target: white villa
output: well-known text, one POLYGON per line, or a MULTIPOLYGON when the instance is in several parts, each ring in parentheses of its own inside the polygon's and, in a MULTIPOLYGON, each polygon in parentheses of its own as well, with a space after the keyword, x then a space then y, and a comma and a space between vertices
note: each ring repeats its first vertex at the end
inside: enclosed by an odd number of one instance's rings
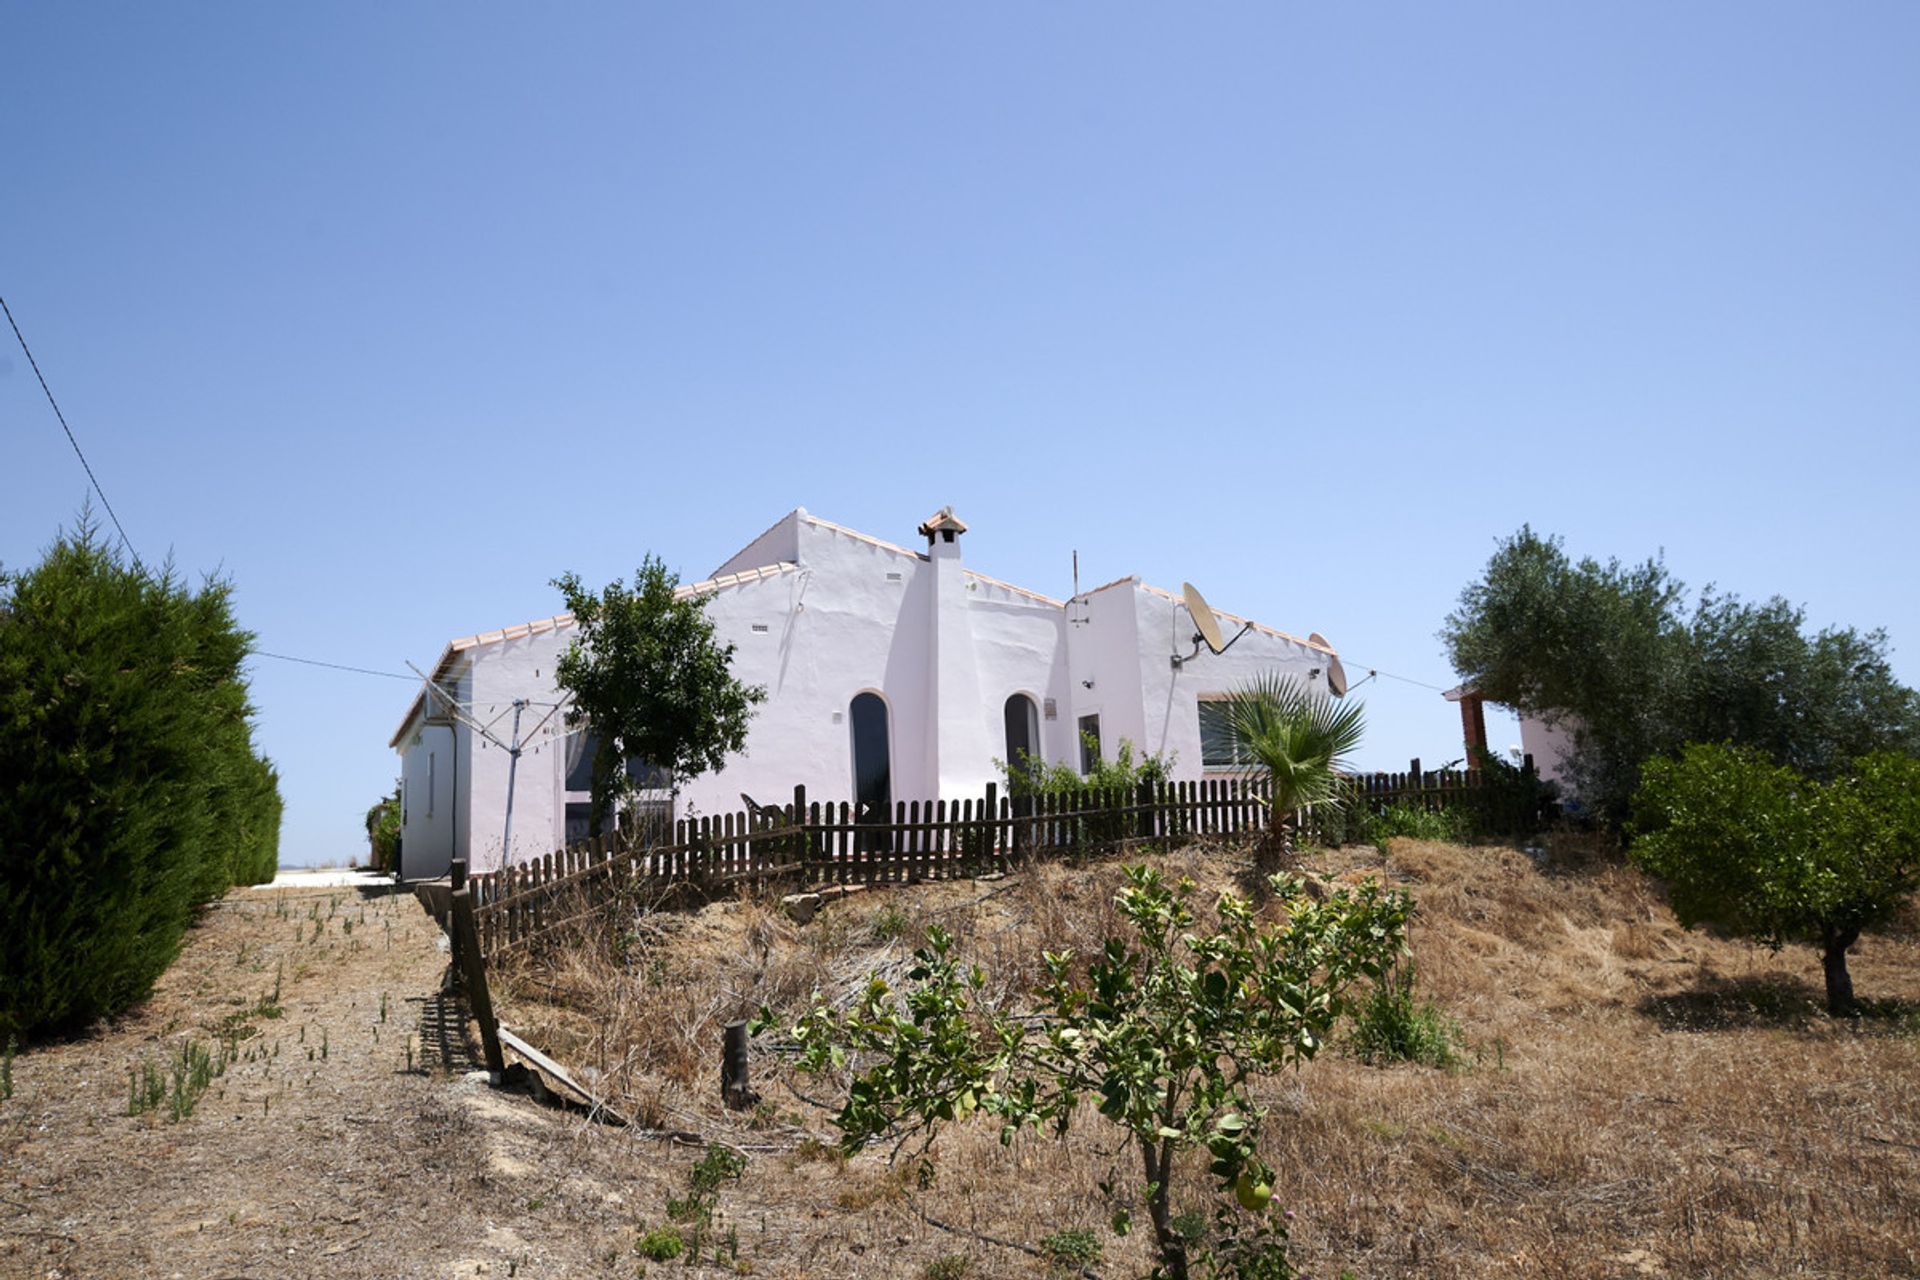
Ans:
MULTIPOLYGON (((737 811, 744 795, 766 804, 784 803, 801 783, 812 800, 854 802, 865 812, 883 812, 891 801, 978 796, 1001 775, 994 762, 1028 754, 1085 769, 1094 750, 1110 760, 1121 740, 1171 759, 1174 778, 1200 778, 1232 764, 1220 722, 1208 704, 1256 674, 1277 672, 1325 687, 1338 659, 1321 637, 1301 638, 1224 613, 1217 617, 1244 635, 1222 653, 1196 642, 1197 625, 1182 597, 1129 576, 1062 601, 966 569, 960 547, 967 527, 946 508, 918 528, 926 549, 911 550, 794 510, 682 595, 706 596, 719 639, 735 645, 733 673, 768 690, 752 721, 745 750, 721 771, 686 782, 672 802, 679 816, 737 811)), ((535 858, 585 834, 590 769, 587 731, 569 733, 559 712, 553 669, 575 634, 570 614, 452 640, 390 740, 403 762, 403 879, 440 877, 458 855, 478 871, 500 866, 506 825, 513 702, 525 699, 521 728, 529 735, 513 773, 511 860, 535 858)))

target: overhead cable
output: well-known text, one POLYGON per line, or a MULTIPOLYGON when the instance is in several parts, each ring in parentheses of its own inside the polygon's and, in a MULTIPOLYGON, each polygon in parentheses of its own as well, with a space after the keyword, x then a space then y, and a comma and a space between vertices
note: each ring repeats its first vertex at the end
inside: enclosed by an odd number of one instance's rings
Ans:
POLYGON ((55 398, 3 296, 0 296, 0 311, 4 311, 20 346, 34 372, 45 395, 103 506, 114 524, 122 543, 138 565, 139 556, 68 423, 55 398))
POLYGON ((383 671, 254 649, 250 651, 248 656, 269 658, 284 661, 374 676, 412 681, 416 678, 406 674, 383 671))

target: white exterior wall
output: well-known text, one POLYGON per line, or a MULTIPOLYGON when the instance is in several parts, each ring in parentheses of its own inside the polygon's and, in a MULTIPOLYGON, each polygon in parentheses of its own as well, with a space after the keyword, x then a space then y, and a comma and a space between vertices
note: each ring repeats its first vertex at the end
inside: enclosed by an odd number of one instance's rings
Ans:
MULTIPOLYGON (((1223 656, 1206 651, 1176 670, 1169 656, 1190 651, 1193 626, 1183 603, 1130 579, 1102 588, 1072 607, 966 572, 960 556, 966 535, 922 555, 822 522, 796 510, 723 565, 722 574, 744 573, 791 561, 781 570, 715 586, 706 608, 720 638, 734 645, 733 674, 769 693, 752 720, 744 750, 719 771, 684 784, 676 811, 679 817, 738 811, 742 792, 763 804, 785 804, 797 783, 822 803, 851 800, 854 792, 850 704, 861 691, 877 692, 890 707, 891 790, 896 800, 976 796, 1001 776, 993 760, 1005 757, 1004 704, 1016 692, 1035 700, 1041 752, 1050 763, 1079 764, 1078 717, 1099 714, 1103 754, 1111 760, 1123 738, 1141 753, 1170 753, 1179 779, 1202 776, 1197 695, 1225 691, 1258 674, 1275 669, 1305 678, 1326 656, 1306 644, 1263 629, 1250 632, 1223 656), (1056 719, 1044 718, 1048 699, 1057 707, 1056 719)), ((460 691, 474 715, 504 741, 511 738, 513 698, 555 702, 554 666, 576 632, 569 626, 472 644, 459 654, 472 673, 460 691)), ((458 736, 457 843, 476 871, 499 865, 509 754, 461 727, 458 736)), ((554 723, 522 754, 514 796, 514 860, 536 857, 561 846, 565 832, 565 748, 554 723)), ((529 707, 522 721, 528 735, 547 709, 529 707)))
POLYGON ((1569 785, 1565 779, 1574 745, 1573 725, 1565 722, 1550 724, 1541 719, 1524 715, 1519 718, 1522 753, 1532 756, 1538 776, 1543 780, 1560 783, 1564 791, 1569 785))
MULTIPOLYGON (((524 861, 553 851, 564 842, 564 806, 561 797, 565 751, 559 738, 548 738, 523 748, 517 769, 511 769, 511 753, 462 726, 469 823, 465 843, 471 870, 497 868, 504 835, 509 774, 513 774, 513 860, 524 861)), ((517 698, 552 703, 560 698, 553 680, 554 664, 572 633, 547 632, 501 641, 471 650, 472 674, 463 698, 471 714, 505 744, 514 742, 512 702, 517 698)), ((522 710, 522 738, 529 738, 550 708, 531 706, 522 710)))
POLYGON ((1234 641, 1241 624, 1221 619, 1224 638, 1233 642, 1226 652, 1216 655, 1204 646, 1176 669, 1170 659, 1175 652, 1186 658, 1193 650, 1194 625, 1184 603, 1142 587, 1132 593, 1138 621, 1140 669, 1137 678, 1144 697, 1148 726, 1140 740, 1152 751, 1172 757, 1174 778, 1195 780, 1204 776, 1198 706, 1202 695, 1228 693, 1267 673, 1280 673, 1324 693, 1327 655, 1304 642, 1257 627, 1234 641))
POLYGON ((457 748, 454 728, 443 724, 419 724, 401 747, 402 777, 402 874, 406 879, 435 878, 445 874, 456 847, 456 808, 457 748))
POLYGON ((1064 672, 1059 659, 1059 610, 1051 604, 963 575, 957 558, 939 563, 818 524, 799 523, 797 571, 720 591, 707 607, 721 637, 735 644, 734 672, 741 681, 766 686, 769 696, 754 715, 745 750, 718 773, 693 780, 682 791, 683 808, 707 814, 738 809, 742 791, 764 804, 785 803, 796 784, 806 785, 810 797, 828 802, 850 799, 854 788, 849 704, 863 690, 878 693, 889 707, 892 793, 897 800, 978 794, 997 775, 991 759, 1005 754, 1002 716, 1006 696, 1015 691, 1060 699, 1064 672), (943 673, 946 697, 935 712, 943 673), (936 618, 944 627, 935 643, 936 618))
POLYGON ((1070 610, 1066 641, 1070 696, 1060 704, 1071 711, 1067 728, 1068 753, 1061 758, 1077 766, 1080 758, 1079 721, 1084 716, 1099 715, 1102 758, 1112 761, 1123 738, 1133 743, 1138 751, 1148 751, 1140 674, 1140 637, 1132 599, 1138 584, 1128 580, 1093 592, 1070 610))

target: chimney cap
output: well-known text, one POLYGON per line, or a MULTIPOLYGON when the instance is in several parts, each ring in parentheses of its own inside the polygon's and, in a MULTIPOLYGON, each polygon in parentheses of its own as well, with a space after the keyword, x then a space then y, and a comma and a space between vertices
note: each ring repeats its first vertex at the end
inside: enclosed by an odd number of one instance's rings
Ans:
POLYGON ((937 533, 956 535, 967 531, 968 526, 954 514, 952 506, 948 505, 942 508, 918 527, 919 534, 932 540, 937 533))

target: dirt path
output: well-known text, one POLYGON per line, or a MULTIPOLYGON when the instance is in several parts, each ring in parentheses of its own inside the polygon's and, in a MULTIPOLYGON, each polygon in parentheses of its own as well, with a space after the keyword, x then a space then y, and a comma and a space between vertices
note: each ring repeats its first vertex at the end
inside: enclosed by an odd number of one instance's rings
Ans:
POLYGON ((0 1275, 25 1277, 157 1276, 216 1277, 533 1274, 588 1265, 585 1236, 545 1219, 518 1189, 507 1199, 491 1184, 512 1158, 486 1131, 510 1136, 525 1122, 546 1142, 569 1127, 525 1100, 501 1100, 460 1074, 470 1069, 456 1033, 442 1038, 437 993, 444 962, 437 930, 410 896, 366 897, 352 890, 265 893, 239 890, 211 908, 148 1003, 117 1024, 75 1041, 33 1047, 13 1063, 14 1095, 0 1110, 0 1275), (157 1109, 130 1116, 130 1093, 149 1066, 161 1078, 189 1044, 236 1056, 177 1121, 170 1078, 157 1109), (498 1124, 476 1125, 477 1111, 499 1114, 498 1124))

